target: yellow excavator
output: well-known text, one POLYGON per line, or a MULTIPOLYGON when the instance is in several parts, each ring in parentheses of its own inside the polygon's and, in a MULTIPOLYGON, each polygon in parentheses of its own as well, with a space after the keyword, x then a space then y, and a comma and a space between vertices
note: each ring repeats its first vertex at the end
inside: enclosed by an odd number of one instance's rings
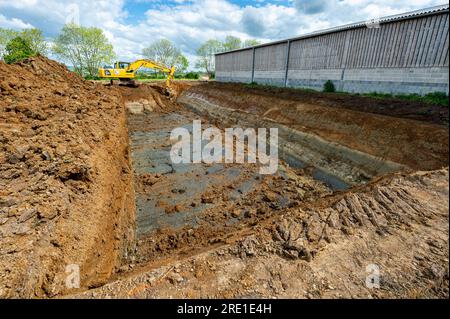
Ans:
POLYGON ((157 62, 145 59, 141 59, 133 62, 115 62, 112 68, 105 67, 98 70, 98 76, 101 78, 111 79, 111 84, 125 84, 134 86, 138 86, 138 82, 135 80, 136 72, 142 67, 158 70, 167 74, 167 78, 166 83, 167 89, 170 90, 170 86, 173 79, 175 71, 175 67, 173 66, 169 68, 157 62))

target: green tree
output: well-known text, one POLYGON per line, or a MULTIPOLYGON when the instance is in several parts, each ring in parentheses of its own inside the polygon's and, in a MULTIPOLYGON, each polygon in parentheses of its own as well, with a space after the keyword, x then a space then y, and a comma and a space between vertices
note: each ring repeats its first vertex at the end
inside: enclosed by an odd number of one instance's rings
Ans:
POLYGON ((144 57, 164 65, 168 67, 175 65, 182 55, 180 50, 174 46, 172 42, 166 39, 161 39, 154 42, 149 46, 142 50, 142 54, 144 57))
POLYGON ((227 36, 223 44, 223 47, 225 51, 229 51, 239 49, 242 47, 242 41, 240 38, 232 36, 227 36))
POLYGON ((48 45, 45 39, 41 30, 35 28, 33 29, 25 29, 21 31, 20 36, 24 39, 29 43, 32 50, 37 54, 43 55, 44 56, 48 54, 48 45))
POLYGON ((197 59, 196 66, 199 69, 204 70, 210 77, 215 70, 215 59, 214 55, 219 52, 223 51, 223 44, 217 40, 211 39, 207 41, 202 45, 198 48, 196 52, 198 57, 197 59))
POLYGON ((35 52, 33 51, 29 42, 21 37, 15 37, 6 45, 4 59, 6 63, 11 64, 17 62, 35 55, 35 52))
POLYGON ((65 25, 62 29, 60 34, 55 38, 52 50, 56 56, 68 63, 72 64, 76 73, 82 75, 97 76, 98 68, 103 64, 109 64, 115 57, 113 46, 109 42, 102 30, 94 27, 84 27, 71 23, 65 25))
POLYGON ((242 44, 242 48, 257 46, 257 45, 261 44, 261 42, 255 39, 251 39, 244 41, 244 43, 242 44))
POLYGON ((43 35, 41 30, 37 29, 25 29, 21 31, 17 31, 9 29, 0 28, 0 59, 2 59, 5 54, 6 50, 6 46, 12 39, 16 37, 20 37, 28 42, 29 46, 33 50, 34 54, 47 55, 48 51, 48 46, 43 35))
POLYGON ((189 62, 187 58, 183 55, 179 55, 175 63, 175 68, 177 73, 184 73, 187 69, 189 66, 189 62))
POLYGON ((0 59, 4 59, 3 58, 6 53, 6 46, 11 40, 19 35, 19 32, 16 31, 11 29, 0 28, 0 59))

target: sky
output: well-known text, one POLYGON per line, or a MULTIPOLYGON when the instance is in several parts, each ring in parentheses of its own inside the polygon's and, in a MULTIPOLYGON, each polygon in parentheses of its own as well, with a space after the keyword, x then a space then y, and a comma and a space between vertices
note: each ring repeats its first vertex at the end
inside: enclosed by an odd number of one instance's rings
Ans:
POLYGON ((88 0, 0 0, 0 27, 19 30, 25 28, 40 28, 49 42, 58 34, 65 23, 73 21, 84 26, 93 26, 101 28, 114 47, 119 60, 130 61, 141 57, 142 49, 148 46, 154 41, 163 38, 171 40, 187 56, 192 69, 196 61, 195 51, 201 44, 209 39, 223 40, 228 34, 244 39, 256 39, 264 43, 296 36, 348 23, 362 21, 446 3, 442 0, 285 0, 88 0))

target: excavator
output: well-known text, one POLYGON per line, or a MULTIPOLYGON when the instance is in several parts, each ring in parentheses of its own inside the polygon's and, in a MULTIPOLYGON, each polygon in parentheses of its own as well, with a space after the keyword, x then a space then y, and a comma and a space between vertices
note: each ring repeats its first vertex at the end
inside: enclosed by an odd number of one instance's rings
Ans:
POLYGON ((169 68, 157 62, 145 59, 141 59, 133 62, 115 62, 112 68, 105 67, 98 70, 98 76, 101 78, 111 79, 111 85, 118 84, 123 84, 130 85, 136 87, 138 86, 138 82, 134 79, 138 70, 142 67, 158 70, 167 74, 166 85, 167 91, 169 95, 171 83, 174 77, 175 67, 173 66, 169 68))

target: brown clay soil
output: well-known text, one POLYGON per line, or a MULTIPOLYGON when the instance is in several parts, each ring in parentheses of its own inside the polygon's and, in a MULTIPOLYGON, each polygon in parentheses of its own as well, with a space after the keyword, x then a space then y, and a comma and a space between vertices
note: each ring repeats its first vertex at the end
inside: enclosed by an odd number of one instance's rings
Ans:
POLYGON ((79 298, 298 298, 448 298, 448 169, 438 171, 388 176, 346 194, 338 194, 313 203, 305 203, 285 210, 248 228, 247 231, 233 237, 223 238, 221 246, 193 256, 178 257, 120 279, 97 289, 73 296, 79 298), (380 288, 375 289, 366 287, 366 279, 372 272, 374 265, 380 272, 380 288))
POLYGON ((208 86, 232 91, 238 94, 254 94, 267 97, 274 96, 281 99, 292 100, 299 102, 312 104, 336 108, 340 108, 401 118, 412 119, 425 122, 445 125, 449 125, 449 108, 444 106, 430 104, 414 101, 410 101, 397 98, 385 98, 379 99, 363 96, 346 94, 326 93, 288 88, 264 87, 250 87, 246 85, 229 83, 225 84, 221 83, 215 83, 208 86))
POLYGON ((0 63, 0 117, 2 149, 0 162, 0 297, 163 298, 171 297, 188 298, 448 298, 449 221, 448 216, 448 127, 441 124, 446 110, 431 108, 430 116, 421 117, 422 109, 430 106, 337 95, 302 93, 279 89, 261 90, 230 84, 175 82, 170 100, 164 95, 165 89, 161 83, 144 84, 137 88, 115 87, 84 81, 56 62, 39 57, 12 66, 0 63), (163 156, 172 144, 165 136, 174 128, 201 119, 204 126, 227 127, 227 120, 217 121, 177 103, 177 99, 190 94, 200 95, 214 103, 256 117, 266 118, 363 152, 405 164, 404 171, 377 176, 367 183, 341 191, 334 191, 313 176, 310 168, 294 168, 281 161, 277 174, 264 176, 251 164, 199 164, 194 167, 176 167, 163 156), (66 266, 78 264, 81 272, 81 288, 66 288, 66 266), (369 288, 365 281, 374 265, 380 272, 380 288, 369 288), (365 106, 356 110, 359 100, 365 106))
MULTIPOLYGON (((292 89, 277 95, 277 89, 255 89, 247 91, 243 85, 235 84, 209 83, 196 86, 189 90, 189 94, 197 94, 211 103, 227 108, 245 113, 249 116, 273 121, 304 132, 312 133, 326 140, 381 158, 405 165, 413 169, 436 169, 448 166, 449 156, 448 152, 449 138, 449 131, 448 126, 435 124, 433 118, 423 118, 416 120, 395 117, 391 116, 393 111, 411 106, 410 114, 420 115, 422 108, 434 108, 432 106, 414 103, 399 107, 398 100, 393 104, 392 111, 383 112, 388 101, 364 97, 352 96, 347 97, 337 94, 311 93, 313 92, 299 93, 292 89), (363 110, 369 106, 374 113, 368 113, 363 110), (303 101, 302 95, 306 95, 303 101)), ((436 106, 437 111, 442 107, 436 106)))
POLYGON ((80 268, 83 288, 94 287, 105 283, 118 264, 134 232, 134 203, 131 185, 131 173, 125 113, 120 91, 85 81, 56 62, 40 57, 29 59, 15 65, 7 65, 0 61, 0 138, 1 142, 0 171, 0 297, 51 297, 65 293, 66 266, 76 263, 80 268))

